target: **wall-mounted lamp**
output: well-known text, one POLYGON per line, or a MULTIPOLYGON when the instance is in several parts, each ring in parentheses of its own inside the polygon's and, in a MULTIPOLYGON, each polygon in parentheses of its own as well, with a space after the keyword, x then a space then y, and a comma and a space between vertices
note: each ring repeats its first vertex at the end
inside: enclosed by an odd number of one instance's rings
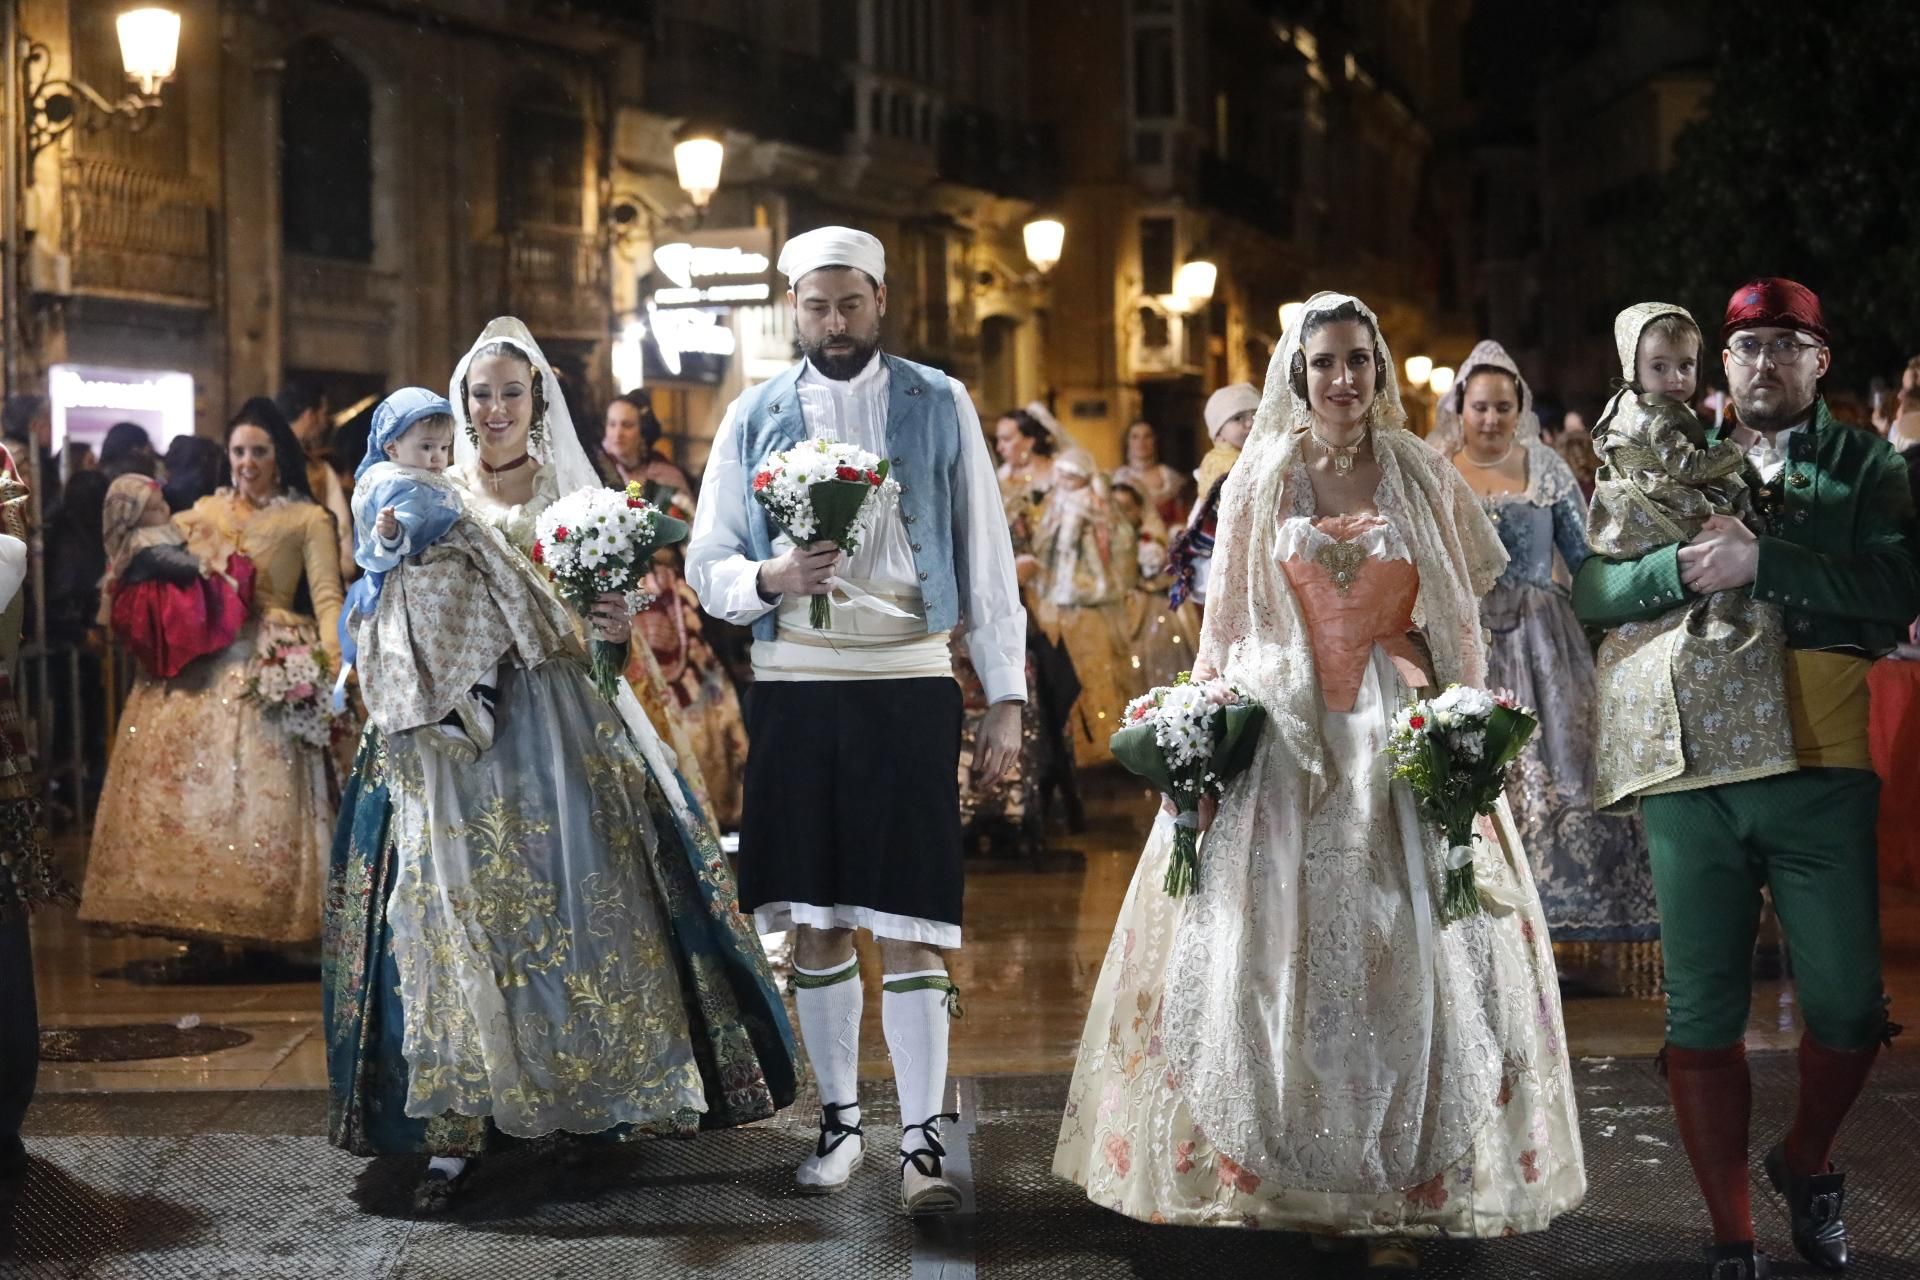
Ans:
POLYGON ((674 159, 678 183, 691 199, 696 209, 703 214, 720 183, 725 154, 724 144, 716 138, 702 133, 683 138, 674 146, 674 159))
POLYGON ((85 127, 96 130, 117 119, 133 132, 142 129, 162 103, 159 91, 175 74, 181 23, 178 12, 152 5, 119 13, 117 27, 124 72, 139 88, 116 101, 81 80, 49 77, 52 55, 46 44, 23 37, 20 49, 27 153, 26 183, 32 185, 35 160, 43 150, 69 131, 86 112, 85 127))
POLYGON ((1169 303, 1171 308, 1184 314, 1195 314, 1211 300, 1217 284, 1218 268, 1211 260, 1196 257, 1183 264, 1175 273, 1172 296, 1169 303))
POLYGON ((1022 230, 1026 257, 1042 275, 1049 273, 1062 257, 1065 232, 1064 224, 1057 219, 1043 218, 1027 222, 1022 230))

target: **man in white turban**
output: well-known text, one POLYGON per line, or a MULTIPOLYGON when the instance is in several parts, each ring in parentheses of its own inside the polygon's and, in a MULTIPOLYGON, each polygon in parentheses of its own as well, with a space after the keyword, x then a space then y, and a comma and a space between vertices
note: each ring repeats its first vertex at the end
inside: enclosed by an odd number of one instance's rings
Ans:
POLYGON ((863 998, 852 934, 865 927, 878 939, 885 968, 881 1012, 901 1103, 901 1207, 912 1214, 952 1211, 961 1198, 941 1167, 949 1012, 958 1002, 941 952, 959 948, 963 877, 958 778, 963 699, 951 671, 948 636, 960 633, 992 704, 979 733, 973 783, 984 787, 1006 771, 1019 747, 1026 627, 993 465, 973 404, 959 381, 880 351, 886 303, 884 247, 871 234, 830 226, 795 236, 780 252, 803 362, 741 396, 728 410, 714 441, 687 555, 687 575, 708 612, 754 630, 739 895, 762 931, 795 930, 795 1005, 824 1106, 818 1145, 795 1175, 801 1192, 838 1192, 865 1156, 856 1078, 863 998), (826 543, 794 547, 752 497, 752 479, 769 456, 821 436, 854 444, 889 461, 901 495, 848 558, 826 543), (834 597, 827 628, 810 625, 810 597, 834 597))

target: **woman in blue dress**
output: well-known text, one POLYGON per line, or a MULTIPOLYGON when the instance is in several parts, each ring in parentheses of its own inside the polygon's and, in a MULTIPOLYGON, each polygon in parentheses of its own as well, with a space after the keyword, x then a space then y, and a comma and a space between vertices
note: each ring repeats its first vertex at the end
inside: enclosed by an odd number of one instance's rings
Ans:
POLYGON ((1651 998, 1659 993, 1658 921, 1645 842, 1637 819, 1598 814, 1593 809, 1594 654, 1573 612, 1565 584, 1587 556, 1585 503, 1570 468, 1540 437, 1529 387, 1509 354, 1497 342, 1483 341, 1470 353, 1451 392, 1442 400, 1432 443, 1449 456, 1494 520, 1511 559, 1482 603, 1482 619, 1490 638, 1488 687, 1509 689, 1539 713, 1540 728, 1511 775, 1507 795, 1532 866, 1562 972, 1612 991, 1651 998), (1566 576, 1556 578, 1556 552, 1566 576))
MULTIPOLYGON (((325 917, 325 1000, 332 1142, 356 1154, 430 1157, 414 1203, 422 1213, 442 1210, 460 1190, 472 1159, 505 1137, 679 1135, 766 1119, 793 1100, 801 1071, 797 1046, 758 939, 737 908, 735 885, 712 828, 628 689, 609 705, 575 655, 528 667, 509 663, 500 676, 495 743, 475 766, 458 767, 403 735, 384 737, 369 725, 344 795, 334 840, 325 917)), ((459 427, 453 476, 471 513, 529 552, 538 515, 562 494, 600 483, 578 442, 551 366, 519 320, 492 322, 455 371, 450 397, 459 427)), ((606 599, 587 621, 597 637, 623 643, 629 631, 624 605, 606 599)))

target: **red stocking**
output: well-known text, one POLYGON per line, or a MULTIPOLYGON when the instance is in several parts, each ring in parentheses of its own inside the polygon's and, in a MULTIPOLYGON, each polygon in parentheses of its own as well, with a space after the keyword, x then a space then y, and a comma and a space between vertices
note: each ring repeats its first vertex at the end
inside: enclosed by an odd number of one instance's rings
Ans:
POLYGON ((1828 1171, 1834 1140, 1845 1117, 1861 1091, 1880 1047, 1877 1042, 1862 1050, 1850 1052, 1828 1048, 1804 1033, 1799 1048, 1799 1086, 1795 1118, 1786 1142, 1787 1163, 1792 1172, 1803 1177, 1828 1171))
POLYGON ((1691 1050, 1669 1045, 1665 1052, 1668 1086, 1679 1133, 1708 1208, 1716 1244, 1735 1244, 1753 1241, 1748 1163, 1748 1136, 1751 1105, 1751 1085, 1743 1041, 1719 1050, 1691 1050))

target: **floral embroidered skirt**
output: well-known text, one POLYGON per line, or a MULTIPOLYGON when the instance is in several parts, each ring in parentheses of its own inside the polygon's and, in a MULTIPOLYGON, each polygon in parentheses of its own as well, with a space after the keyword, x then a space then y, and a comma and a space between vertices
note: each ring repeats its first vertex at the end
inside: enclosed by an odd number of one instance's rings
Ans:
POLYGON ((757 938, 739 912, 731 875, 703 816, 688 830, 578 663, 561 659, 531 672, 512 667, 501 682, 497 741, 477 767, 445 773, 407 741, 367 732, 349 783, 335 840, 327 908, 324 989, 333 1142, 358 1154, 476 1154, 502 1133, 528 1138, 558 1130, 620 1138, 735 1125, 770 1116, 793 1099, 800 1071, 797 1047, 757 938), (425 797, 454 821, 428 829, 416 808, 425 797))
POLYGON ((243 692, 255 649, 280 641, 315 642, 315 626, 249 622, 235 641, 220 653, 193 662, 171 680, 138 677, 121 715, 95 824, 79 919, 127 931, 278 947, 310 945, 319 939, 327 851, 333 818, 326 751, 294 739, 243 692))
POLYGON ((1555 943, 1637 942, 1658 939, 1659 925, 1646 838, 1637 818, 1594 812, 1595 675, 1592 651, 1565 595, 1532 586, 1496 586, 1482 605, 1491 630, 1487 685, 1511 690, 1521 703, 1537 710, 1540 728, 1511 771, 1506 794, 1529 858, 1549 930, 1555 943))
MULTIPOLYGON (((1391 663, 1378 653, 1354 713, 1325 713, 1329 788, 1318 804, 1262 810, 1252 851, 1200 848, 1201 888, 1177 900, 1162 889, 1172 847, 1170 819, 1157 819, 1121 909, 1089 1009, 1052 1168, 1097 1204, 1146 1222, 1263 1228, 1348 1236, 1485 1237, 1540 1230, 1583 1200, 1586 1180, 1550 948, 1509 824, 1486 829, 1499 853, 1477 857, 1483 888, 1506 905, 1436 931, 1428 850, 1431 841, 1402 782, 1390 781, 1378 747, 1389 727, 1391 663)), ((1298 790, 1302 772, 1272 743, 1245 784, 1265 796, 1298 790)))

